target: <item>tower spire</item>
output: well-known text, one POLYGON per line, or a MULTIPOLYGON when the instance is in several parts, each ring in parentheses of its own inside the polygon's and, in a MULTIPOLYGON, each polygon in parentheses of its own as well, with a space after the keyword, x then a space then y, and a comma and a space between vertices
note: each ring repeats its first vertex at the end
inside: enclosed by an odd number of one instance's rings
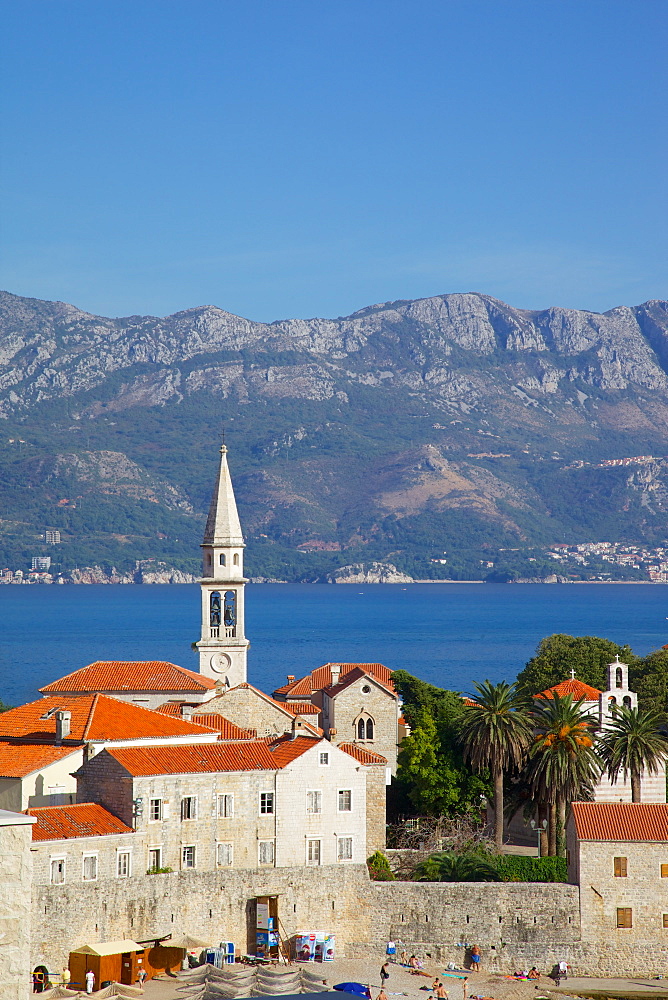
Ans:
POLYGON ((249 644, 244 635, 244 592, 246 580, 243 575, 243 551, 245 547, 227 460, 227 446, 223 443, 220 449, 220 462, 203 538, 203 576, 201 582, 202 604, 202 621, 201 638, 197 645, 200 657, 200 673, 223 682, 228 688, 244 682, 247 674, 246 659, 249 644))

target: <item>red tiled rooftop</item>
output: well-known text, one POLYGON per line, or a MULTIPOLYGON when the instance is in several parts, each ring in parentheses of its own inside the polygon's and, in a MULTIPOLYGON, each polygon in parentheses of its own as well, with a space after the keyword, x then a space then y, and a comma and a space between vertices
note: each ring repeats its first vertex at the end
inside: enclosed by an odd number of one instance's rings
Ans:
POLYGON ((71 714, 70 733, 67 739, 70 743, 88 741, 202 735, 210 731, 181 719, 174 719, 154 711, 101 694, 91 694, 78 696, 52 696, 0 713, 0 738, 16 738, 51 741, 55 739, 57 710, 68 710, 71 714))
POLYGON ((77 748, 70 746, 54 746, 14 743, 0 743, 0 778, 20 778, 32 773, 68 756, 77 753, 77 748))
MULTIPOLYGON (((256 730, 237 726, 216 712, 196 711, 201 706, 188 706, 194 709, 190 721, 195 724, 216 730, 220 733, 220 738, 224 740, 246 740, 255 738, 257 734, 256 730)), ((173 718, 183 718, 182 708, 185 703, 179 702, 168 702, 158 707, 155 711, 173 718)))
POLYGON ((40 689, 41 693, 70 692, 92 693, 143 691, 201 692, 215 688, 216 682, 198 673, 165 661, 97 661, 69 674, 40 689))
POLYGON ((36 822, 32 828, 32 840, 39 841, 66 839, 96 835, 109 835, 133 833, 133 830, 99 804, 84 803, 72 805, 34 808, 26 810, 27 814, 36 817, 36 822))
POLYGON ((560 698, 570 695, 574 701, 582 699, 589 702, 594 701, 598 702, 601 692, 597 689, 579 680, 570 678, 541 692, 535 697, 552 698, 555 692, 560 698))
POLYGON ((304 677, 289 683, 275 690, 274 694, 294 698, 309 698, 313 692, 327 689, 332 686, 332 665, 340 667, 340 681, 351 671, 359 670, 366 674, 372 675, 390 690, 395 691, 391 678, 392 671, 381 663, 329 663, 317 668, 304 677))
POLYGON ((607 841, 627 841, 668 842, 668 803, 585 803, 577 802, 572 804, 571 809, 577 835, 580 840, 607 841))
POLYGON ((269 770, 281 769, 316 743, 312 738, 299 737, 295 740, 267 742, 263 740, 228 742, 190 746, 112 748, 106 751, 112 756, 133 776, 141 776, 232 771, 269 770), (285 749, 285 742, 291 745, 285 749))
POLYGON ((340 743, 337 747, 356 759, 361 763, 365 765, 382 764, 387 765, 388 761, 385 757, 377 753, 370 751, 363 747, 353 743, 340 743))

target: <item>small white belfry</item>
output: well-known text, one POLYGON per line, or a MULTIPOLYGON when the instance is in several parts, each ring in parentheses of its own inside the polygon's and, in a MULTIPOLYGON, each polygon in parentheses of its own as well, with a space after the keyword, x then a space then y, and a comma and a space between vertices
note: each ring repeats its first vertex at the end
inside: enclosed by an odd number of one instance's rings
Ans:
POLYGON ((614 710, 618 707, 623 707, 635 709, 638 707, 638 701, 637 694, 629 690, 628 683, 628 665, 620 661, 617 654, 614 662, 608 664, 607 673, 608 690, 601 693, 600 698, 599 725, 602 730, 608 728, 614 716, 614 710))
POLYGON ((243 551, 245 547, 227 461, 227 447, 223 444, 220 450, 220 466, 212 498, 203 539, 203 576, 201 581, 202 617, 201 640, 197 643, 200 673, 222 683, 229 688, 247 681, 247 652, 249 645, 244 633, 244 600, 243 551))

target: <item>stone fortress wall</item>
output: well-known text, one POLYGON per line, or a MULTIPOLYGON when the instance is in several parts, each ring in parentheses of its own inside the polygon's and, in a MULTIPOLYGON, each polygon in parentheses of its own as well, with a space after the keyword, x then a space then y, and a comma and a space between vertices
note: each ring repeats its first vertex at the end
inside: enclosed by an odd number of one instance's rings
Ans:
POLYGON ((575 974, 643 975, 664 973, 667 951, 654 940, 645 943, 625 937, 625 931, 609 927, 580 928, 579 887, 565 884, 485 883, 371 883, 365 865, 335 866, 313 868, 212 872, 188 872, 56 886, 36 886, 33 890, 32 964, 60 968, 70 949, 85 943, 119 938, 144 939, 182 932, 213 941, 233 940, 239 953, 248 952, 254 932, 255 896, 278 894, 282 934, 288 937, 301 930, 325 930, 336 934, 337 954, 375 960, 383 956, 388 939, 423 957, 429 954, 435 963, 464 962, 468 946, 479 945, 485 968, 507 973, 534 965, 548 972, 557 961, 566 959, 575 974))

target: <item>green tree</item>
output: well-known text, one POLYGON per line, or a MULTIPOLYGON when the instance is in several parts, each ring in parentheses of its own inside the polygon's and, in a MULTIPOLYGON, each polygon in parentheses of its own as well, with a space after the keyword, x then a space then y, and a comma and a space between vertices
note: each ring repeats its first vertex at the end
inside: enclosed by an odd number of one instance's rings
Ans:
POLYGON ((637 691, 639 704, 646 710, 668 713, 668 649, 662 648, 650 653, 643 658, 636 659, 630 664, 629 673, 629 684, 632 690, 637 691))
POLYGON ((558 818, 564 825, 566 808, 571 801, 585 797, 590 798, 602 768, 601 762, 593 748, 594 744, 593 729, 596 721, 583 710, 584 700, 573 701, 570 694, 562 698, 555 694, 550 698, 536 699, 532 713, 534 736, 525 774, 538 800, 548 805, 548 849, 550 855, 557 855, 557 830, 558 818))
POLYGON ((395 876, 391 868, 387 856, 378 850, 367 859, 367 864, 371 879, 377 881, 391 881, 395 880, 395 876))
POLYGON ((501 876, 492 862, 477 854, 459 854, 447 852, 433 854, 418 865, 413 878, 417 881, 442 882, 496 882, 501 881, 501 876))
POLYGON ((668 756, 668 741, 661 730, 666 722, 665 713, 617 705, 612 719, 599 741, 599 751, 611 781, 616 782, 621 772, 625 781, 630 774, 633 802, 641 802, 641 777, 643 773, 656 774, 665 769, 666 760, 668 756))
POLYGON ((9 705, 0 700, 0 713, 8 711, 13 707, 9 705))
POLYGON ((525 757, 531 736, 531 724, 522 699, 518 695, 516 687, 503 682, 494 685, 487 680, 475 686, 476 693, 472 699, 475 703, 465 707, 460 729, 460 735, 465 757, 477 772, 489 769, 492 774, 494 789, 495 825, 495 840, 498 851, 502 848, 504 815, 503 806, 504 799, 503 780, 505 771, 519 769, 525 757))
POLYGON ((541 640, 537 648, 536 655, 529 660, 517 678, 517 687, 528 695, 533 696, 557 684, 571 676, 570 672, 573 668, 578 679, 602 691, 606 686, 606 666, 618 655, 621 660, 630 665, 637 661, 629 645, 621 646, 609 640, 593 636, 573 636, 565 634, 554 634, 541 640))

